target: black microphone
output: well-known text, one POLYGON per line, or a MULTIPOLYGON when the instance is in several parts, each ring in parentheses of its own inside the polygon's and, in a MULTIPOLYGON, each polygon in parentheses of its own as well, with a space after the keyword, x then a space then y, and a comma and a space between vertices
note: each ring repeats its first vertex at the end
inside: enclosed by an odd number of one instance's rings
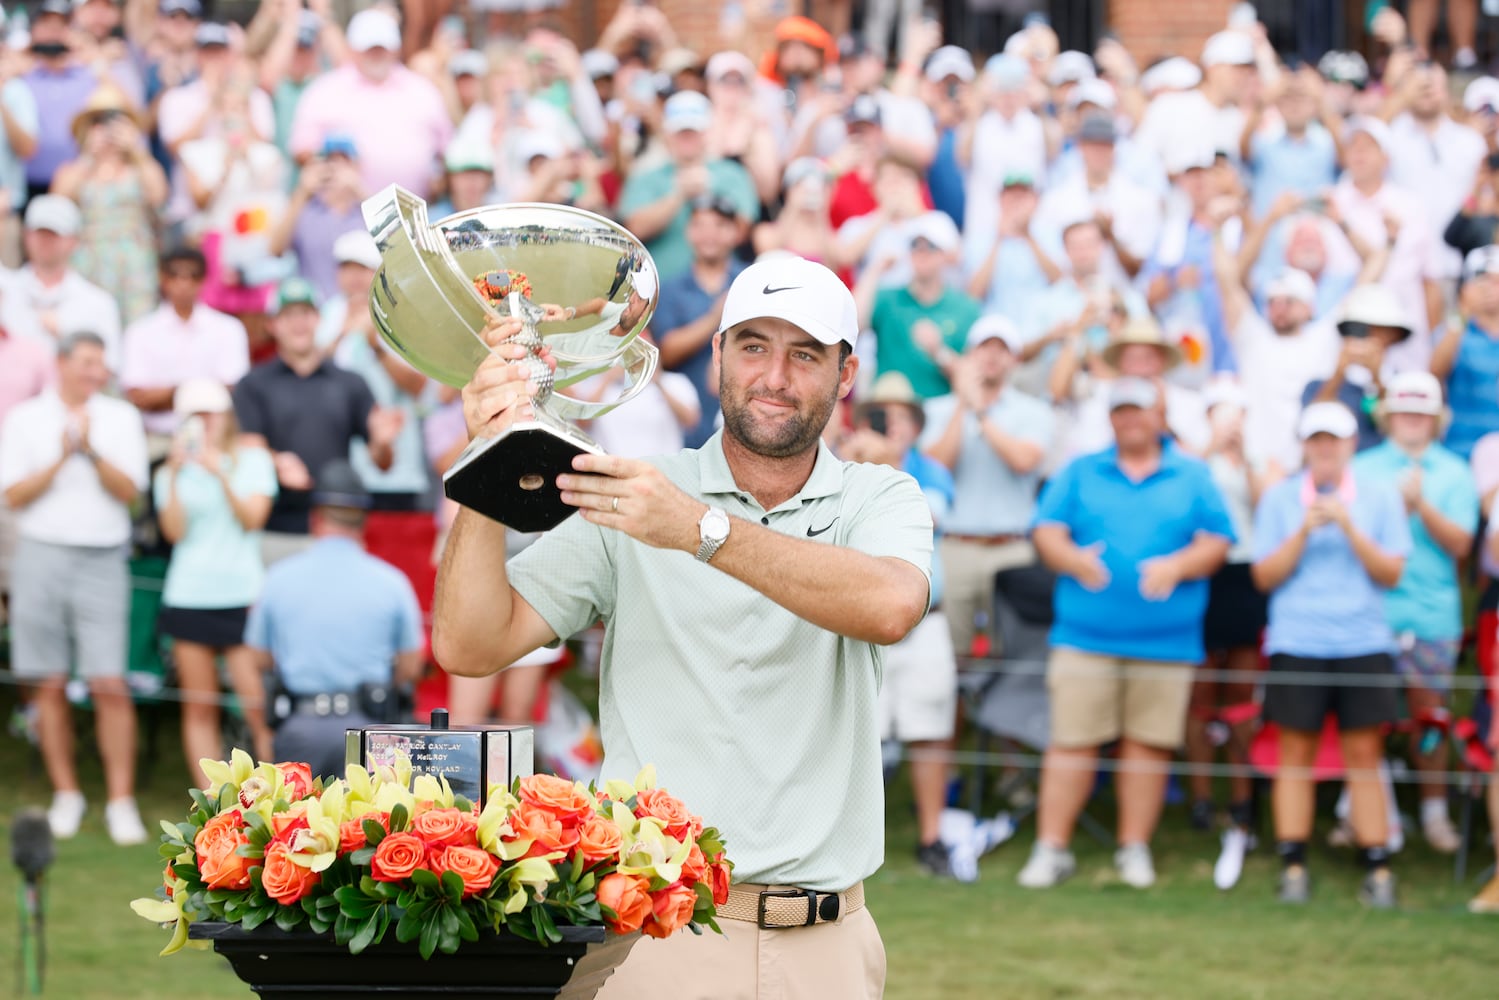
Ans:
POLYGON ((28 883, 36 883, 54 858, 54 845, 50 826, 45 811, 36 807, 29 807, 17 813, 13 823, 11 837, 11 859, 28 883))

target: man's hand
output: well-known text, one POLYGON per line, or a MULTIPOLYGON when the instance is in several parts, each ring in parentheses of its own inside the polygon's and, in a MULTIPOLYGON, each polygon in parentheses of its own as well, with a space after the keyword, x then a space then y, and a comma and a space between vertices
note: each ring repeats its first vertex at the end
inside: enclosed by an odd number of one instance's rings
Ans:
POLYGON ((369 413, 367 431, 371 447, 393 445, 404 425, 405 417, 404 411, 397 407, 377 407, 369 413))
POLYGON ((698 524, 708 505, 689 496, 673 483, 656 467, 645 461, 606 455, 581 454, 573 459, 574 473, 560 475, 557 480, 563 502, 579 508, 581 516, 589 522, 621 532, 652 547, 696 553, 700 544, 698 524))
POLYGON ((1407 512, 1415 512, 1420 504, 1422 497, 1422 473, 1420 467, 1411 467, 1401 480, 1399 490, 1407 512))
POLYGON ((708 191, 710 179, 706 165, 702 163, 680 169, 677 179, 677 186, 686 200, 690 200, 708 191))
POLYGON ((926 355, 935 355, 944 346, 941 331, 933 321, 929 319, 923 318, 916 321, 911 328, 911 335, 914 342, 926 355))
MULTIPOLYGON (((1321 495, 1313 502, 1312 509, 1323 524, 1335 524, 1345 532, 1351 530, 1352 525, 1347 507, 1333 495, 1321 495)), ((1313 515, 1310 511, 1308 520, 1311 521, 1313 515)))
POLYGON ((980 413, 985 409, 979 371, 970 357, 960 357, 955 364, 951 377, 951 385, 955 396, 961 408, 969 412, 980 413))
POLYGON ((1163 601, 1169 598, 1181 581, 1181 570, 1177 560, 1171 555, 1144 560, 1139 565, 1139 590, 1142 596, 1151 601, 1163 601))
POLYGON ((1110 584, 1111 576, 1101 557, 1106 545, 1101 541, 1079 548, 1075 564, 1068 574, 1078 581, 1085 589, 1094 592, 1101 592, 1110 584))
POLYGON ((1196 265, 1188 264, 1179 267, 1175 272, 1174 283, 1175 289, 1195 289, 1201 285, 1201 273, 1196 265))
MULTIPOLYGON (((533 399, 539 387, 529 380, 529 370, 523 362, 530 352, 522 345, 508 341, 522 330, 522 320, 513 317, 493 320, 485 333, 485 340, 492 350, 463 390, 463 409, 469 437, 495 437, 516 423, 535 418, 533 399)), ((555 362, 544 347, 540 357, 555 370, 555 362)))
POLYGON ((868 428, 860 428, 848 436, 840 446, 840 457, 847 461, 887 465, 900 468, 902 457, 897 449, 887 437, 868 428))
POLYGON ((288 489, 305 491, 313 488, 313 480, 303 460, 292 451, 275 452, 273 460, 280 485, 288 489))

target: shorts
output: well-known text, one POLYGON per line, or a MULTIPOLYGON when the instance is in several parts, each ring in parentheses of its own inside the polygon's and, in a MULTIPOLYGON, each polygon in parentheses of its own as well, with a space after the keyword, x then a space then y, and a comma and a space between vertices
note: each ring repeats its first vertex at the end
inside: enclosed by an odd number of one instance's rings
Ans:
POLYGON ((883 678, 879 698, 881 721, 881 738, 910 742, 946 740, 954 735, 957 694, 956 663, 948 623, 940 610, 929 613, 900 643, 885 648, 883 678))
POLYGON ((225 649, 243 644, 248 608, 189 609, 164 606, 159 611, 158 629, 161 634, 180 641, 196 643, 216 649, 225 649))
POLYGON ((1396 669, 1410 684, 1444 696, 1451 694, 1452 682, 1461 648, 1461 640, 1433 640, 1415 639, 1410 641, 1409 648, 1403 644, 1395 659, 1396 669))
POLYGON ((1122 737, 1155 749, 1176 750, 1183 742, 1195 664, 1131 659, 1092 653, 1065 647, 1054 647, 1048 660, 1047 677, 1051 715, 1051 745, 1067 750, 1101 747, 1122 737))
POLYGON ((1253 585, 1249 563, 1231 563, 1225 565, 1210 578, 1208 602, 1204 618, 1204 643, 1207 650, 1216 651, 1259 646, 1268 615, 1268 597, 1253 585))
POLYGON ((1334 714, 1341 730, 1368 728, 1395 721, 1398 717, 1399 703, 1396 687, 1388 682, 1379 685, 1358 683, 1358 678, 1392 678, 1396 672, 1393 660, 1387 652, 1344 658, 1311 658, 1276 652, 1271 654, 1264 701, 1264 718, 1284 728, 1309 733, 1320 732, 1328 713, 1334 714), (1276 673, 1294 673, 1332 674, 1349 683, 1277 683, 1276 673))
MULTIPOLYGON (((16 514, 8 506, 0 494, 0 593, 10 593, 11 568, 17 543, 16 528, 16 514)), ((3 620, 3 612, 0 612, 0 620, 3 620)))
POLYGON ((57 545, 22 538, 18 543, 12 571, 11 623, 12 627, 12 670, 22 679, 64 678, 76 664, 77 675, 86 679, 122 677, 126 669, 131 591, 126 553, 124 546, 103 548, 57 545))

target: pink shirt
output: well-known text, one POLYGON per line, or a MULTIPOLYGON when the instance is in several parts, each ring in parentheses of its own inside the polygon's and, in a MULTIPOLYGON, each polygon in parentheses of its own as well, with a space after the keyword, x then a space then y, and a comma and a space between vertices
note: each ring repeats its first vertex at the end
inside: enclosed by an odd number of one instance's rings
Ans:
POLYGON ((317 152, 327 135, 340 132, 353 138, 367 195, 395 183, 424 198, 429 197, 440 174, 440 159, 454 129, 439 91, 428 79, 398 65, 384 82, 372 82, 351 65, 324 75, 308 87, 297 104, 290 142, 292 153, 299 157, 317 152))
POLYGON ((15 405, 37 395, 54 381, 56 373, 56 355, 48 343, 29 337, 14 335, 0 330, 0 424, 4 423, 5 417, 15 405))
MULTIPOLYGON (((167 90, 160 99, 157 112, 158 132, 164 144, 170 145, 176 142, 211 108, 212 96, 206 84, 200 79, 167 90)), ((195 213, 181 161, 174 156, 170 179, 172 188, 165 215, 172 221, 183 221, 195 213)), ((275 118, 273 103, 264 90, 256 89, 250 95, 248 110, 249 123, 258 137, 268 142, 274 138, 275 118)), ((218 116, 209 116, 200 138, 219 138, 224 134, 218 116)))
MULTIPOLYGON (((212 378, 227 386, 233 386, 249 369, 247 333, 239 320, 201 304, 197 305, 188 320, 183 321, 169 304, 164 303, 155 310, 129 326, 124 333, 123 361, 119 381, 122 389, 176 387, 189 378, 212 378)), ((149 433, 171 434, 177 426, 177 419, 171 411, 143 414, 146 429, 149 433)))

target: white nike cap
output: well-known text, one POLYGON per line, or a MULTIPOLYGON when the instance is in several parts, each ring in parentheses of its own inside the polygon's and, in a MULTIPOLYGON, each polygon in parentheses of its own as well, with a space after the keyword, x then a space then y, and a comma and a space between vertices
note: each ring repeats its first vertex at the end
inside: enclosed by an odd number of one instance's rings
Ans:
POLYGON ((859 330, 855 301, 847 286, 826 266, 791 254, 765 256, 748 267, 734 281, 726 295, 719 332, 753 319, 778 318, 793 324, 824 344, 831 346, 843 342, 855 345, 859 330))

